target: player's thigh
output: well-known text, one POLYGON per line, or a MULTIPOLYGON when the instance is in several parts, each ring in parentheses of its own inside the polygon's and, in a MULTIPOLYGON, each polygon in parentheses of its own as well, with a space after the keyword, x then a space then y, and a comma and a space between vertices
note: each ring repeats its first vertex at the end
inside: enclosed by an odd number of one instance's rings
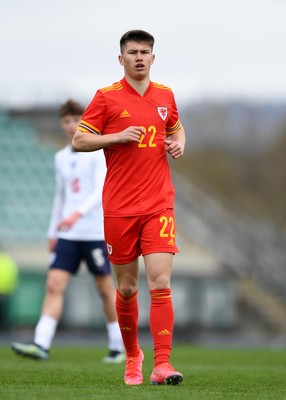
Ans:
POLYGON ((47 292, 60 294, 64 292, 65 292, 67 286, 69 282, 71 277, 71 273, 67 271, 58 269, 50 269, 48 273, 47 280, 46 284, 47 292))
POLYGON ((116 265, 122 264, 122 265, 131 263, 141 255, 140 243, 141 221, 141 217, 114 217, 116 218, 104 217, 104 223, 105 237, 109 258, 112 263, 116 265))
POLYGON ((108 298, 115 300, 115 285, 114 280, 112 274, 107 274, 109 275, 95 275, 94 278, 95 285, 101 297, 108 298))
POLYGON ((176 243, 176 228, 174 210, 172 209, 165 209, 158 212, 145 216, 143 220, 140 240, 141 248, 143 256, 148 254, 159 253, 171 253, 173 254, 179 252, 176 243))
POLYGON ((60 270, 68 272, 73 275, 77 273, 81 260, 81 254, 79 242, 77 241, 63 239, 59 239, 54 252, 51 256, 50 270, 60 270))
POLYGON ((146 272, 148 286, 150 290, 156 290, 170 288, 170 283, 173 264, 173 253, 167 253, 161 252, 163 253, 156 253, 148 254, 144 256, 144 260, 146 272))

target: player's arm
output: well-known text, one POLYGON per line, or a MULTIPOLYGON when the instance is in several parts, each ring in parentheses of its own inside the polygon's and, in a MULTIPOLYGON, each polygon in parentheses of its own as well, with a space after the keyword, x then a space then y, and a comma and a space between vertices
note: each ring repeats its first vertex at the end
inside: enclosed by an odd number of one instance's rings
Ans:
POLYGON ((74 151, 87 152, 94 151, 106 148, 115 144, 122 144, 130 142, 135 142, 140 143, 140 138, 141 134, 146 134, 143 128, 139 126, 131 126, 120 132, 103 135, 90 133, 77 130, 73 138, 72 142, 72 146, 74 151))
POLYGON ((166 150, 172 157, 173 159, 177 159, 183 156, 185 145, 186 140, 185 131, 182 125, 179 130, 173 134, 172 135, 168 135, 166 141, 165 139, 166 150))
POLYGON ((57 226, 57 229, 60 231, 66 231, 70 230, 77 221, 82 215, 83 214, 79 211, 75 211, 67 217, 63 219, 60 220, 57 226))
POLYGON ((55 167, 55 191, 53 203, 50 220, 48 231, 48 247, 50 252, 53 252, 57 242, 57 224, 61 217, 64 201, 64 185, 62 177, 60 171, 59 160, 56 154, 54 163, 55 167))

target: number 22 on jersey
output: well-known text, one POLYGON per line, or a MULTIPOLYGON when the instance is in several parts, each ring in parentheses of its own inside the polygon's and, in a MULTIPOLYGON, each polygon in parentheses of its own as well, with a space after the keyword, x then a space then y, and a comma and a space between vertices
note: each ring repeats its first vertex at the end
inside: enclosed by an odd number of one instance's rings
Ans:
POLYGON ((154 143, 154 141, 156 133, 156 127, 152 125, 150 126, 149 126, 147 130, 146 128, 142 126, 142 127, 146 133, 146 130, 149 134, 152 134, 147 136, 147 133, 146 135, 142 134, 140 138, 140 143, 138 144, 138 148, 155 147, 156 147, 156 143, 154 143))

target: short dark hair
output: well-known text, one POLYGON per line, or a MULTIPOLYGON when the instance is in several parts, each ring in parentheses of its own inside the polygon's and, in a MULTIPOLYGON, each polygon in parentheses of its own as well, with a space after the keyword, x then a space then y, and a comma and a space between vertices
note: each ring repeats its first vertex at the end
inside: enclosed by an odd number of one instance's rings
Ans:
POLYGON ((68 115, 74 115, 72 116, 82 115, 85 109, 83 105, 76 101, 72 99, 70 99, 68 100, 60 106, 59 111, 60 118, 62 118, 68 115))
POLYGON ((123 50, 123 49, 127 42, 131 41, 140 42, 147 42, 150 46, 153 51, 153 49, 154 44, 155 40, 153 36, 149 33, 143 30, 130 30, 123 35, 120 40, 120 49, 122 54, 123 50))

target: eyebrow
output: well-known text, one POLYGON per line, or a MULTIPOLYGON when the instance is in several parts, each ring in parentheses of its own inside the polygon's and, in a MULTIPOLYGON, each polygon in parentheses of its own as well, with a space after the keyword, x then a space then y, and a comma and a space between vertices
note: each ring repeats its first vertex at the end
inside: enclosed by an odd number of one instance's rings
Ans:
POLYGON ((126 51, 134 51, 139 52, 137 51, 142 52, 151 52, 151 49, 149 48, 138 49, 136 48, 128 48, 130 49, 126 49, 126 51))

